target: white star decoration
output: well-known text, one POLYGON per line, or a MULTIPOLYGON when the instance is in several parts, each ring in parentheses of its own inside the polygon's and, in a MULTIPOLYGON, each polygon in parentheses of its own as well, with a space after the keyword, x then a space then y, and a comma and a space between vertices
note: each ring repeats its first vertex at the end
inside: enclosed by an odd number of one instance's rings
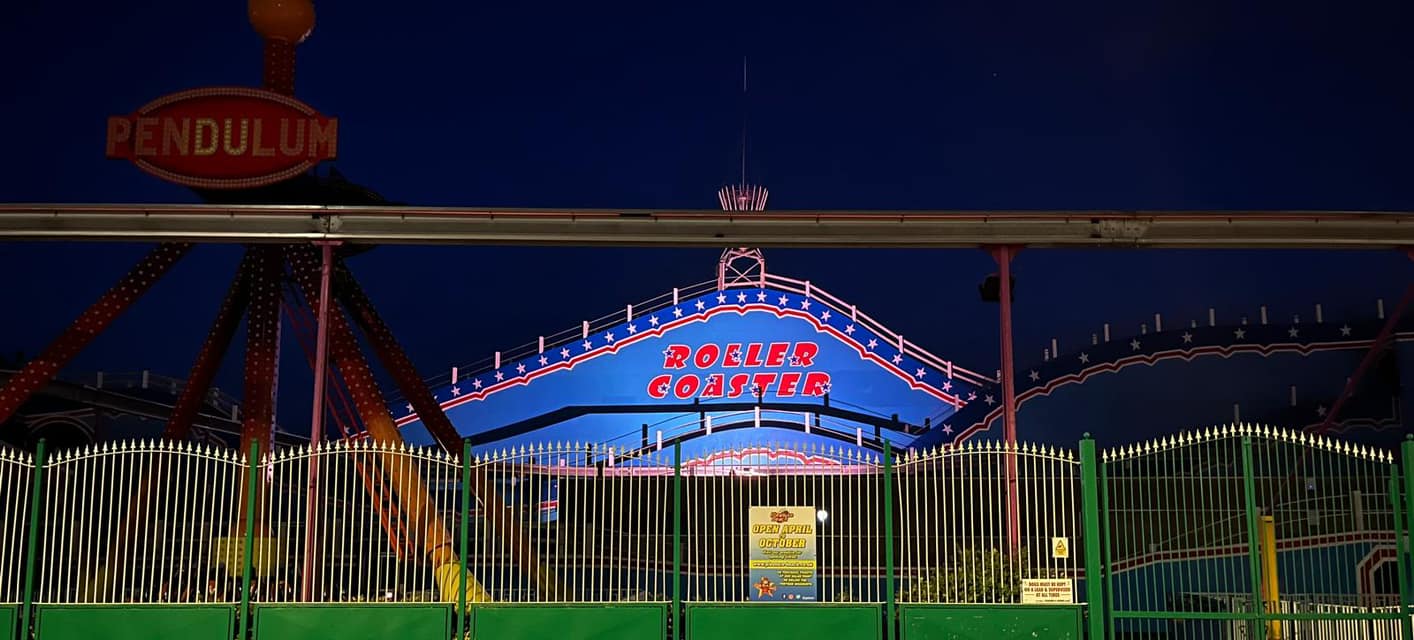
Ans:
POLYGON ((1245 338, 1245 330, 1240 328, 1234 331, 1235 340, 1236 339, 1240 340, 1245 338))
POLYGON ((846 327, 845 331, 848 335, 852 335, 854 333, 855 329, 854 324, 850 324, 846 327))
POLYGON ((1341 336, 1350 336, 1352 329, 1349 325, 1345 325, 1340 328, 1341 336))
POLYGON ((1295 338, 1299 336, 1299 330, 1295 327, 1291 327, 1287 332, 1290 338, 1295 338))
POLYGON ((918 378, 921 379, 926 375, 926 371, 922 368, 917 368, 914 375, 918 378))
POLYGON ((406 406, 406 409, 408 413, 412 413, 414 412, 414 408, 412 404, 408 403, 406 406))
POLYGON ((636 324, 629 323, 626 328, 629 334, 632 335, 636 334, 637 330, 636 324))
POLYGON ((763 302, 767 299, 767 295, 764 290, 758 292, 756 296, 758 302, 763 302))
POLYGON ((476 390, 480 390, 482 387, 482 383, 479 378, 473 380, 473 388, 476 390))
POLYGON ((829 310, 825 310, 821 315, 821 321, 828 322, 831 316, 829 310))
POLYGON ((952 384, 950 380, 946 380, 942 386, 943 391, 950 391, 952 386, 952 384))
POLYGON ((452 386, 451 391, 453 397, 459 397, 461 394, 461 389, 457 386, 452 386))
POLYGON ((726 296, 724 292, 719 292, 716 297, 717 304, 723 304, 726 300, 726 296))
POLYGON ((679 318, 681 317, 683 312, 682 311, 680 307, 675 307, 673 310, 673 314, 675 318, 679 318))
POLYGON ((519 363, 516 368, 518 374, 524 374, 526 370, 526 365, 523 363, 519 363))
POLYGON ((1079 356, 1080 362, 1083 364, 1089 362, 1089 357, 1087 353, 1082 352, 1079 356))
POLYGON ((993 395, 989 394, 984 396, 984 402, 988 405, 994 405, 996 401, 993 395))
POLYGON ((974 392, 970 391, 967 398, 969 402, 975 400, 977 396, 976 392, 974 392))
POLYGON ((569 358, 571 354, 570 350, 566 347, 561 349, 560 353, 561 353, 562 358, 567 359, 569 358))
POLYGON ((778 298, 778 306, 785 307, 788 305, 788 297, 783 294, 778 298))
POLYGON ((587 339, 581 343, 585 351, 588 351, 592 349, 592 342, 587 339))
POLYGON ((698 312, 705 310, 705 303, 700 299, 695 302, 695 307, 698 312))
POLYGON ((540 365, 545 367, 548 363, 548 357, 543 354, 541 354, 538 359, 540 365))
POLYGON ((942 429, 944 434, 952 434, 953 430, 950 424, 944 423, 942 429))
POLYGON ((612 344, 615 339, 614 332, 606 332, 605 337, 606 342, 612 344))
POLYGON ((1136 339, 1132 339, 1130 343, 1131 349, 1134 351, 1138 351, 1141 346, 1140 342, 1136 339))
POLYGON ((876 348, 878 343, 876 339, 871 338, 867 344, 867 349, 872 350, 876 348))
POLYGON ((659 322, 658 318, 655 315, 650 317, 649 321, 651 326, 656 327, 658 326, 659 322))
POLYGON ((666 383, 662 383, 656 388, 660 394, 666 394, 669 389, 669 385, 666 383))
POLYGON ((1040 376, 1039 372, 1035 370, 1031 370, 1029 373, 1029 377, 1031 381, 1038 381, 1040 376))
POLYGON ((736 296, 739 304, 745 304, 747 297, 744 292, 739 292, 737 296, 736 296))
POLYGON ((1191 344, 1193 340, 1193 335, 1189 332, 1185 332, 1182 336, 1183 342, 1186 344, 1191 344))
POLYGON ((495 379, 499 382, 503 380, 504 376, 503 372, 499 371, 496 371, 494 375, 495 379))
POLYGON ((902 358, 902 354, 895 354, 891 359, 892 363, 896 365, 901 363, 902 358))
POLYGON ((801 308, 804 310, 809 310, 811 303, 809 299, 802 299, 801 303, 801 308))

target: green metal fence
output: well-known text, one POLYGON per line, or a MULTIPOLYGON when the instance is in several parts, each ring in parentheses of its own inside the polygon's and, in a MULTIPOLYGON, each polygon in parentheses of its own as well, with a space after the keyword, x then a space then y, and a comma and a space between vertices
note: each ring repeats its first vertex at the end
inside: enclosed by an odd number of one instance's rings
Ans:
MULTIPOLYGON (((361 442, 245 453, 171 442, 121 443, 35 456, 0 450, 0 638, 57 640, 76 637, 222 639, 409 637, 706 639, 761 633, 764 624, 774 637, 979 638, 1410 640, 1409 496, 1414 482, 1391 453, 1311 434, 1232 424, 1101 451, 1087 438, 1077 448, 976 442, 925 451, 862 453, 836 448, 745 447, 686 462, 676 448, 623 451, 593 445, 559 444, 470 455, 361 442), (757 511, 768 507, 812 526, 809 562, 794 566, 813 583, 786 599, 750 578, 758 565, 757 511)), ((1414 463, 1414 441, 1399 458, 1414 463)))

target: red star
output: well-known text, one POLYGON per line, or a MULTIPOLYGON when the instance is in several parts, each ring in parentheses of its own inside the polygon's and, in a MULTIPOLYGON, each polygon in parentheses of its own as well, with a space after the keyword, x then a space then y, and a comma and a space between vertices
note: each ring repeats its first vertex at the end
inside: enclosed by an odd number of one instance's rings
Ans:
POLYGON ((773 596, 777 586, 767 578, 763 576, 754 587, 758 590, 758 597, 766 597, 773 596))

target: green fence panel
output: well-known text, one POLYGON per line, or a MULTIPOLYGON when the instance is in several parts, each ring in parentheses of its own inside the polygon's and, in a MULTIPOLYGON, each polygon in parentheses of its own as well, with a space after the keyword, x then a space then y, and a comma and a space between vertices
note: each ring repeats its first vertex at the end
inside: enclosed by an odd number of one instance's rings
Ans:
POLYGON ((0 605, 0 640, 13 640, 17 637, 16 633, 17 631, 16 627, 18 618, 18 607, 10 605, 0 605))
POLYGON ((742 640, 746 638, 769 638, 773 640, 819 640, 823 638, 837 638, 843 640, 878 640, 882 637, 883 621, 881 607, 877 605, 837 605, 803 604, 796 605, 734 604, 728 605, 704 604, 700 605, 688 605, 686 618, 688 637, 692 640, 742 640))
POLYGON ((661 604, 567 605, 547 604, 533 605, 478 605, 473 608, 472 637, 478 640, 537 640, 547 638, 558 640, 662 640, 666 629, 667 607, 661 604))
POLYGON ((229 640, 234 633, 235 608, 227 605, 41 605, 37 609, 36 630, 38 640, 229 640))
POLYGON ((1082 608, 1077 606, 1017 605, 905 605, 900 605, 901 640, 1079 640, 1084 638, 1082 608))
POLYGON ((381 640, 392 638, 403 640, 445 640, 452 636, 452 609, 451 605, 397 603, 356 605, 346 604, 314 605, 256 605, 254 616, 254 640, 322 640, 327 638, 342 640, 381 640))

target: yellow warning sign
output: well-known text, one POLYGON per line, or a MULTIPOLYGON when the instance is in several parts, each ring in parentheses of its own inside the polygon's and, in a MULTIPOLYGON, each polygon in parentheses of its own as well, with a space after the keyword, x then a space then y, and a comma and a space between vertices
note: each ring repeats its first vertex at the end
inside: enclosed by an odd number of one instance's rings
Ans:
POLYGON ((1051 546, 1052 550, 1052 558, 1065 559, 1070 557, 1070 548, 1068 538, 1062 537, 1053 537, 1051 546))

